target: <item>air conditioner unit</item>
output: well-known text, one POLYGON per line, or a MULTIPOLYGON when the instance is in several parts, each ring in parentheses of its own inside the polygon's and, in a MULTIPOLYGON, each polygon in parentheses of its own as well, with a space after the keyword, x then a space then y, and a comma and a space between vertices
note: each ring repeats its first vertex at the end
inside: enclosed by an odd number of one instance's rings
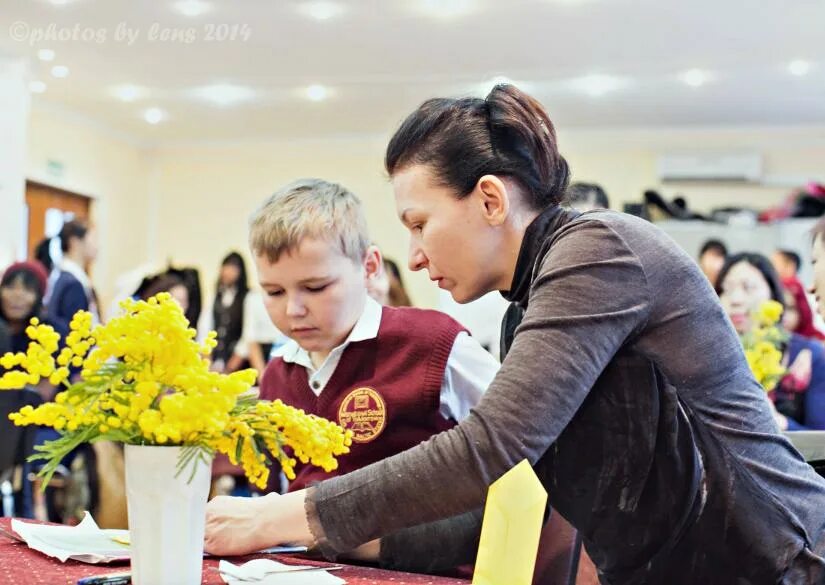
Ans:
POLYGON ((664 154, 657 158, 658 177, 663 182, 705 181, 707 182, 758 182, 762 179, 763 164, 762 157, 759 153, 692 153, 664 154))

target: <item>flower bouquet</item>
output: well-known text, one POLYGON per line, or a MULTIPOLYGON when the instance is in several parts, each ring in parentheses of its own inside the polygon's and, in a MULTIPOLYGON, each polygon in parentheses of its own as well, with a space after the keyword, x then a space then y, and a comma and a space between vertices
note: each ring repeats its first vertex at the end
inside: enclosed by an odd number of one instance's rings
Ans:
POLYGON ((783 311, 782 304, 772 300, 763 303, 751 318, 752 328, 740 337, 749 366, 757 381, 768 392, 774 389, 786 372, 783 362, 783 348, 788 339, 788 334, 778 324, 783 311))

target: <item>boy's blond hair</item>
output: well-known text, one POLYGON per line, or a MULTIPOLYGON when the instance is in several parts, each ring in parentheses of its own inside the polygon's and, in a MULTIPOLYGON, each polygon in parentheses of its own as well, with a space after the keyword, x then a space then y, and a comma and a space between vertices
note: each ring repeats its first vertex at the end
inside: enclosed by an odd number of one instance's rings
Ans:
POLYGON ((360 199, 341 185, 314 178, 298 180, 281 188, 264 202, 250 217, 250 247, 255 255, 266 256, 270 262, 276 262, 284 252, 295 250, 305 238, 315 238, 325 240, 338 247, 341 252, 356 263, 362 262, 369 244, 367 226, 360 199))

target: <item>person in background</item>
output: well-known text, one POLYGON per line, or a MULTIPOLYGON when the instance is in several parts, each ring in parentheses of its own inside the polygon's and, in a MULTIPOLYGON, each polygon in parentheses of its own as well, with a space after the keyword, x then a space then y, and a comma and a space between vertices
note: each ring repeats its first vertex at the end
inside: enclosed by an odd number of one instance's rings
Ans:
POLYGON ((67 327, 76 312, 80 310, 90 311, 94 323, 100 323, 100 317, 96 294, 86 270, 87 266, 94 261, 98 252, 96 232, 79 221, 73 220, 64 224, 59 235, 63 257, 60 267, 60 273, 55 282, 48 304, 48 315, 52 321, 64 323, 67 327))
MULTIPOLYGON (((32 318, 37 318, 46 324, 52 326, 62 339, 68 332, 67 324, 60 320, 54 320, 45 313, 43 306, 43 299, 47 284, 47 273, 39 263, 34 261, 14 263, 6 269, 0 281, 0 320, 5 321, 8 331, 9 352, 26 352, 30 341, 25 331, 32 318)), ((45 401, 51 400, 56 390, 47 380, 42 380, 36 388, 45 401)))
MULTIPOLYGON (((217 345, 212 353, 212 361, 214 369, 221 371, 231 372, 228 366, 236 345, 241 338, 243 330, 244 314, 244 301, 249 289, 246 267, 242 256, 237 252, 231 252, 222 260, 218 281, 216 287, 216 294, 210 310, 205 311, 199 327, 202 336, 214 329, 217 334, 217 345)), ((238 363, 234 361, 233 367, 238 363)))
POLYGON ((385 257, 383 261, 383 266, 389 280, 389 300, 388 305, 394 307, 405 307, 412 306, 412 303, 404 285, 400 269, 396 262, 385 257))
POLYGON ((710 282, 712 286, 716 287, 719 272, 724 264, 728 255, 727 249, 724 243, 716 239, 709 239, 701 247, 698 260, 700 268, 710 282))
POLYGON ((51 252, 52 242, 56 239, 46 237, 37 244, 34 250, 34 259, 39 262, 45 269, 48 275, 46 290, 43 300, 44 307, 48 306, 49 301, 55 284, 60 275, 60 271, 54 262, 51 252))
POLYGON ((244 308, 244 320, 242 337, 235 346, 234 352, 227 365, 227 371, 236 371, 245 367, 245 361, 258 372, 259 378, 263 374, 272 352, 284 344, 289 339, 275 327, 266 311, 263 298, 260 292, 256 290, 249 290, 246 296, 244 308))
POLYGON ((609 209, 609 199, 605 191, 600 185, 593 183, 575 182, 570 185, 567 190, 567 202, 570 207, 581 212, 589 211, 595 209, 609 209))
MULTIPOLYGON (((785 348, 783 361, 788 371, 770 394, 777 412, 776 420, 782 430, 825 430, 825 347, 819 342, 791 333, 785 348)), ((766 301, 771 300, 784 304, 784 291, 773 267, 767 257, 754 253, 740 253, 729 257, 719 274, 719 282, 717 289, 721 303, 738 333, 742 335, 752 330, 752 316, 766 301)))
POLYGON ((817 310, 820 316, 825 320, 825 286, 825 216, 815 224, 812 233, 812 247, 813 281, 810 291, 815 297, 817 305, 817 310))
POLYGON ((413 306, 404 286, 399 267, 394 261, 384 258, 382 266, 378 273, 366 283, 369 295, 382 305, 394 307, 413 306))
POLYGON ((785 290, 784 300, 785 304, 785 310, 783 314, 783 325, 786 330, 804 337, 820 341, 825 340, 825 334, 814 325, 813 313, 803 286, 797 278, 782 279, 782 284, 785 290))
POLYGON ((779 277, 782 281, 794 279, 798 279, 798 274, 801 264, 801 259, 799 254, 790 250, 778 249, 771 255, 771 261, 779 277))
MULTIPOLYGON (((47 284, 47 272, 38 262, 33 261, 14 263, 6 269, 0 280, 0 322, 4 322, 8 329, 7 345, 3 349, 13 352, 26 352, 30 341, 26 329, 32 318, 37 318, 46 324, 52 326, 61 337, 61 344, 67 333, 66 324, 62 321, 54 321, 44 314, 43 299, 47 284)), ((30 481, 24 479, 15 493, 15 507, 22 516, 32 517, 37 513, 41 519, 60 522, 64 519, 63 515, 64 510, 60 505, 56 490, 50 486, 44 496, 34 492, 30 481)), ((20 391, 5 390, 1 392, 18 392, 22 398, 23 393, 34 391, 39 395, 38 401, 51 401, 58 389, 43 378, 36 386, 20 391)), ((59 438, 59 432, 47 427, 39 427, 34 432, 34 444, 40 444, 45 441, 59 438)), ((64 459, 64 473, 69 468, 76 455, 74 451, 64 459)), ((28 471, 33 467, 28 462, 23 468, 24 478, 28 476, 28 471)), ((0 431, 5 431, 4 426, 13 424, 6 419, 0 425, 0 431)), ((4 440, 8 437, 10 433, 3 433, 4 440)))
POLYGON ((168 292, 181 308, 182 312, 185 314, 189 308, 189 292, 183 280, 174 274, 168 273, 164 273, 152 279, 143 287, 138 296, 142 300, 146 300, 162 292, 168 292))
POLYGON ((9 332, 8 325, 4 319, 0 317, 0 355, 2 355, 10 351, 11 351, 11 344, 9 332))

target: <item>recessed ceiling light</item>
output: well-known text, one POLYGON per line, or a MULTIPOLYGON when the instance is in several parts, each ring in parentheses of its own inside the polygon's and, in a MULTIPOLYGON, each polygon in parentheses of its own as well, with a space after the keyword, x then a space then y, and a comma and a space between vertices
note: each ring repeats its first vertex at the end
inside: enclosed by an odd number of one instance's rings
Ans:
POLYGON ((49 0, 51 4, 52 4, 56 6, 63 6, 69 4, 69 3, 74 0, 49 0))
POLYGON ((298 11, 304 15, 317 20, 327 20, 341 16, 345 11, 345 7, 339 2, 335 2, 327 0, 309 0, 301 2, 298 6, 298 11))
POLYGON ((144 96, 146 92, 143 88, 133 85, 126 84, 128 85, 122 85, 112 88, 111 93, 113 95, 117 98, 125 102, 133 102, 144 96))
POLYGON ((418 11, 428 16, 441 19, 451 19, 469 14, 477 8, 477 0, 417 0, 416 5, 418 11))
POLYGON ((219 106, 230 106, 250 100, 255 97, 255 91, 248 87, 222 83, 202 87, 192 90, 192 94, 198 98, 219 106))
POLYGON ((55 78, 66 78, 69 74, 69 67, 61 65, 57 65, 51 68, 51 73, 55 78))
POLYGON ((40 60, 49 62, 54 60, 55 56, 55 52, 50 49, 40 49, 37 54, 40 60))
POLYGON ((159 108, 153 107, 145 110, 143 114, 144 120, 148 123, 154 125, 159 123, 166 118, 165 112, 159 108))
POLYGON ((681 74, 681 80, 689 86, 695 88, 703 86, 711 80, 711 75, 709 72, 699 69, 691 69, 681 74))
POLYGON ((185 16, 192 17, 196 17, 211 11, 212 5, 208 2, 201 0, 181 0, 174 3, 173 8, 179 13, 185 16))
POLYGON ((582 92, 592 97, 598 97, 617 90, 628 84, 625 80, 614 76, 598 74, 592 74, 572 80, 571 85, 575 90, 582 92))
POLYGON ((29 88, 32 93, 44 93, 47 87, 45 83, 38 80, 30 82, 29 88))
POLYGON ((314 102, 319 102, 325 100, 329 95, 329 90, 325 86, 316 84, 309 86, 306 90, 306 97, 310 100, 314 102))
POLYGON ((811 63, 805 60, 798 59, 791 61, 788 65, 788 70, 792 75, 799 76, 804 76, 810 71, 811 67, 811 63))

